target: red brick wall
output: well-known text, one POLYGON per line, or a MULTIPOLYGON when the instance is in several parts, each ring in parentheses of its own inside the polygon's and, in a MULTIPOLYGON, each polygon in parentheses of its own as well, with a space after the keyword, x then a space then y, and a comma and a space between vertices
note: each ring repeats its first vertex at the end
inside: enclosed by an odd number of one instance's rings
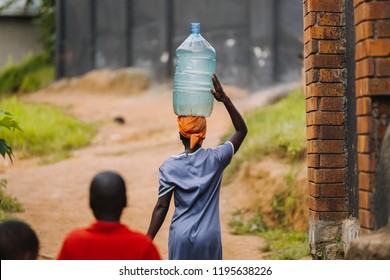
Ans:
POLYGON ((333 256, 330 252, 335 250, 331 240, 341 237, 347 244, 360 233, 370 232, 382 226, 384 214, 381 208, 381 197, 384 188, 377 174, 383 138, 390 125, 390 0, 304 0, 304 25, 305 87, 307 122, 307 148, 310 239, 311 252, 314 257, 333 256))
POLYGON ((355 21, 356 53, 356 92, 357 104, 356 108, 358 129, 358 167, 359 189, 359 220, 363 233, 374 230, 375 228, 375 213, 374 208, 375 181, 375 173, 381 145, 385 130, 389 122, 390 110, 390 0, 376 1, 372 0, 354 0, 355 9, 354 14, 355 21))
POLYGON ((346 61, 345 16, 344 12, 345 6, 345 0, 304 0, 304 37, 305 75, 306 89, 305 87, 307 120, 307 147, 309 206, 309 220, 314 221, 338 221, 347 217, 347 205, 346 182, 347 178, 345 113, 346 109, 346 61))

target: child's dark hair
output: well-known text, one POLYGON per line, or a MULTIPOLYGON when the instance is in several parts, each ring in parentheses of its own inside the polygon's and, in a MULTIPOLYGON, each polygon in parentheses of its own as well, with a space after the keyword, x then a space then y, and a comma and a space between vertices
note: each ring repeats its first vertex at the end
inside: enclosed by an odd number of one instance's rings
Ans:
POLYGON ((36 234, 30 226, 24 222, 16 220, 8 220, 0 223, 0 260, 17 260, 32 259, 36 259, 38 255, 39 245, 39 241, 36 234))

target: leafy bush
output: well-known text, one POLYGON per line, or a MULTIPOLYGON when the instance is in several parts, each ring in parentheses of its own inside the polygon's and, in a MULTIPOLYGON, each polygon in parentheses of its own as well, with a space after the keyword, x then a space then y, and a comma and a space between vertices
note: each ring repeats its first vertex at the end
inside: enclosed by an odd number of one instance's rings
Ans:
POLYGON ((35 91, 46 86, 52 82, 54 78, 54 67, 48 63, 48 55, 45 53, 41 53, 41 54, 33 56, 30 55, 27 59, 16 65, 12 63, 9 64, 0 69, 0 94, 14 93, 23 92, 28 92, 35 91))
POLYGON ((96 128, 91 125, 85 123, 65 114, 59 109, 48 105, 38 104, 28 104, 22 102, 15 97, 11 97, 0 102, 0 107, 8 111, 12 111, 18 118, 18 122, 23 125, 23 131, 16 131, 12 133, 8 131, 3 131, 3 135, 8 139, 9 144, 23 156, 39 155, 40 156, 55 154, 64 154, 64 152, 87 145, 92 139, 96 133, 96 128))

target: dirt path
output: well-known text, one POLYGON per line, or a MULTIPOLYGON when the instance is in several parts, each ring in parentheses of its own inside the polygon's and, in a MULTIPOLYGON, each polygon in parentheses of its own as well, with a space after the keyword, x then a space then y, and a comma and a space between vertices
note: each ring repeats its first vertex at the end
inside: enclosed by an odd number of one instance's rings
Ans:
MULTIPOLYGON (((182 146, 178 138, 175 116, 172 111, 171 98, 171 89, 167 86, 153 87, 142 95, 134 96, 83 93, 79 92, 51 92, 47 90, 24 97, 26 101, 54 104, 66 109, 66 111, 88 122, 101 122, 100 129, 92 145, 74 152, 72 157, 52 165, 37 165, 35 159, 25 160, 16 159, 13 166, 5 167, 0 177, 8 180, 8 190, 23 203, 25 211, 18 216, 33 225, 39 236, 41 243, 40 257, 50 259, 55 257, 67 232, 77 227, 85 226, 94 220, 88 206, 88 188, 91 178, 99 171, 110 169, 120 172, 125 179, 128 187, 129 204, 121 220, 134 229, 146 232, 157 195, 158 182, 157 169, 168 156, 182 152, 182 146), (123 126, 111 120, 120 115, 127 120, 123 126)), ((221 192, 221 216, 224 259, 260 259, 262 254, 259 249, 265 241, 257 237, 231 235, 227 224, 236 205, 229 193, 234 186, 225 186, 221 192)), ((230 120, 222 105, 216 103, 212 117, 208 121, 208 135, 203 147, 213 147, 219 143, 220 136, 229 128, 230 120)), ((167 241, 169 224, 173 206, 155 241, 163 257, 167 259, 167 241)), ((244 96, 232 90, 233 98, 239 107, 245 100, 244 96)))

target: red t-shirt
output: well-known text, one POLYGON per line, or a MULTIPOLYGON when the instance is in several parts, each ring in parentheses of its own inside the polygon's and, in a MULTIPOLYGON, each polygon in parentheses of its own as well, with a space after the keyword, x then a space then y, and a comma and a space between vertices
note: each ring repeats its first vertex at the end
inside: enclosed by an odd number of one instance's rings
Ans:
POLYGON ((97 221, 85 229, 78 229, 69 233, 64 242, 57 259, 61 260, 160 260, 161 258, 156 248, 148 236, 132 231, 123 224, 115 222, 109 222, 97 221))

